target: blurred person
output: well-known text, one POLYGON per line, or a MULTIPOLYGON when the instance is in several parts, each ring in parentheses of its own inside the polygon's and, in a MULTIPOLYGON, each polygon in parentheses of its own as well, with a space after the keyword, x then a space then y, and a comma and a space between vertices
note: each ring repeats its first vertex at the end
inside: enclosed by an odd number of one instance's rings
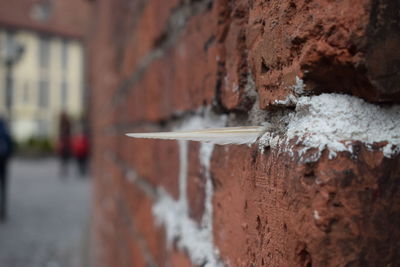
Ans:
POLYGON ((68 173, 68 166, 71 156, 71 124, 70 120, 68 116, 65 112, 60 113, 59 128, 58 152, 60 159, 60 174, 63 178, 64 177, 69 174, 68 173))
POLYGON ((13 144, 11 136, 4 120, 4 119, 0 118, 0 222, 6 220, 7 216, 7 172, 8 162, 13 150, 13 144))
POLYGON ((74 135, 72 139, 72 150, 77 164, 78 170, 81 176, 82 176, 86 175, 87 171, 87 166, 89 151, 89 146, 88 137, 85 131, 81 128, 74 134, 74 135))

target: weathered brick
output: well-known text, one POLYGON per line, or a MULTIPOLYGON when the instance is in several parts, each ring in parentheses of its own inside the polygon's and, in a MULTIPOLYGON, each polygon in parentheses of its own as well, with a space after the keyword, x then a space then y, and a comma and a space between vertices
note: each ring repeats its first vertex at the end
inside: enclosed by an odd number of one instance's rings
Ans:
POLYGON ((179 154, 177 145, 175 141, 166 141, 166 142, 150 140, 134 140, 124 136, 119 138, 121 143, 120 149, 118 151, 121 158, 124 162, 126 164, 143 179, 144 179, 154 187, 162 186, 172 195, 177 199, 178 197, 179 154))
MULTIPOLYGON (((184 233, 179 231, 170 249, 166 247, 165 226, 157 225, 152 210, 158 198, 157 188, 162 188, 175 200, 179 199, 179 170, 183 165, 178 144, 174 141, 134 140, 124 136, 126 132, 164 131, 172 129, 204 107, 212 107, 217 114, 229 114, 229 123, 233 125, 253 122, 246 119, 250 111, 261 112, 254 104, 258 97, 260 108, 277 112, 278 105, 285 112, 293 111, 294 102, 276 103, 296 93, 293 84, 304 82, 306 95, 331 92, 352 94, 374 102, 399 102, 399 78, 398 73, 399 49, 398 0, 313 1, 211 0, 182 1, 172 0, 119 0, 115 1, 97 0, 97 19, 90 37, 88 78, 92 89, 91 112, 93 135, 93 196, 94 236, 97 251, 96 258, 99 266, 192 266, 189 255, 193 255, 193 247, 176 247, 184 233)), ((277 148, 260 152, 256 146, 215 146, 209 174, 201 163, 200 144, 190 142, 187 158, 188 167, 186 192, 188 209, 182 214, 170 214, 181 221, 193 220, 199 231, 206 208, 206 180, 212 178, 214 191, 212 220, 214 240, 206 240, 205 247, 220 250, 222 262, 234 266, 400 266, 397 250, 399 237, 398 172, 399 156, 385 159, 379 149, 387 143, 374 144, 369 150, 361 143, 353 142, 352 153, 342 152, 330 160, 326 151, 315 162, 305 163, 294 153, 301 148, 292 141, 294 155, 277 148)))
POLYGON ((183 253, 178 251, 174 251, 176 252, 171 253, 169 262, 170 266, 183 267, 192 267, 195 265, 192 265, 190 259, 183 253))
POLYGON ((199 156, 199 151, 200 147, 199 143, 191 142, 189 146, 189 153, 188 157, 189 167, 187 177, 187 193, 189 208, 189 213, 190 217, 200 223, 204 212, 205 198, 205 179, 203 167, 200 165, 199 156))
POLYGON ((136 72, 141 66, 148 56, 154 49, 159 47, 164 39, 167 32, 166 25, 170 17, 179 1, 175 0, 171 1, 154 0, 148 1, 134 1, 127 0, 119 2, 125 2, 124 6, 114 9, 126 12, 125 16, 115 11, 115 26, 114 34, 118 36, 119 44, 117 52, 120 56, 120 68, 124 79, 128 78, 136 72), (132 34, 127 35, 126 32, 131 32, 132 34))
POLYGON ((278 155, 272 151, 262 154, 246 147, 231 147, 228 151, 217 149, 212 170, 216 183, 214 202, 215 211, 214 228, 214 236, 223 258, 229 261, 236 266, 247 265, 264 266, 306 266, 310 264, 318 266, 345 266, 349 264, 361 266, 367 263, 378 266, 400 261, 396 252, 388 248, 398 246, 398 238, 393 238, 395 228, 400 218, 395 210, 400 207, 394 202, 400 193, 396 185, 400 174, 391 167, 397 165, 400 158, 390 159, 384 158, 381 152, 370 151, 360 144, 355 144, 356 155, 352 157, 347 153, 341 153, 336 160, 329 160, 326 152, 319 162, 311 164, 299 164, 297 160, 284 153, 278 155), (376 254, 386 250, 384 257, 376 254), (240 158, 226 155, 241 154, 240 158), (244 248, 235 244, 244 244, 244 248))
POLYGON ((168 118, 172 115, 187 110, 193 110, 205 104, 210 104, 214 98, 217 74, 216 49, 213 39, 213 26, 211 13, 202 13, 195 16, 188 21, 186 27, 170 41, 174 43, 173 47, 165 47, 159 57, 152 60, 142 72, 137 74, 137 78, 132 81, 125 81, 121 82, 125 89, 117 92, 117 98, 120 97, 121 107, 116 106, 121 111, 119 120, 125 122, 135 122, 144 120, 155 121, 162 120, 168 118), (200 43, 199 40, 205 40, 200 43), (128 84, 127 89, 125 84, 128 84))
POLYGON ((398 6, 398 2, 390 0, 384 1, 359 0, 350 2, 342 1, 289 1, 284 1, 263 3, 259 1, 254 1, 249 17, 248 35, 249 57, 263 108, 273 105, 275 100, 283 100, 288 94, 292 93, 290 86, 294 85, 296 75, 304 79, 307 89, 316 92, 341 92, 350 93, 364 98, 371 101, 399 101, 398 92, 393 86, 398 82, 393 74, 395 66, 392 62, 399 58, 399 54, 392 49, 399 41, 399 37, 394 34, 398 26, 392 21, 399 20, 399 15, 391 11, 398 6), (382 49, 383 42, 387 45, 389 49, 382 49), (384 72, 383 76, 378 75, 384 72), (391 77, 387 79, 381 77, 391 77))
POLYGON ((219 58, 220 64, 223 64, 222 71, 220 74, 221 92, 221 102, 225 108, 232 110, 232 109, 245 110, 250 108, 252 103, 246 98, 245 93, 248 80, 249 71, 246 38, 246 33, 249 9, 248 4, 243 1, 237 1, 236 5, 231 5, 223 1, 217 1, 217 8, 222 9, 220 12, 221 22, 219 26, 220 30, 219 43, 219 58))

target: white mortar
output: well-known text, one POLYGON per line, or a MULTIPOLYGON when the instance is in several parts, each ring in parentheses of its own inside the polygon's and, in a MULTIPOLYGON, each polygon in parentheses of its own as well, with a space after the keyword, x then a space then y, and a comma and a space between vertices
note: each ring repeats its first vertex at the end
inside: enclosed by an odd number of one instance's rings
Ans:
POLYGON ((345 151, 352 153, 351 141, 360 141, 369 146, 377 142, 385 141, 389 143, 382 150, 387 158, 399 153, 400 137, 400 105, 395 105, 388 107, 383 107, 368 103, 361 99, 353 96, 337 94, 321 94, 323 95, 308 97, 301 97, 297 99, 296 111, 290 114, 287 118, 288 123, 285 136, 277 136, 270 132, 265 133, 260 139, 260 148, 267 146, 275 147, 296 137, 298 138, 298 143, 305 147, 299 152, 300 156, 304 156, 307 151, 311 149, 317 149, 316 153, 304 159, 306 161, 314 161, 318 159, 325 148, 329 150, 330 159, 336 156, 336 152, 345 151))
MULTIPOLYGON (((180 160, 179 183, 179 189, 180 193, 179 200, 175 200, 162 188, 158 188, 158 198, 153 207, 153 213, 157 222, 165 227, 168 247, 171 247, 172 242, 176 240, 178 248, 187 252, 193 264, 198 265, 204 265, 206 267, 220 267, 224 266, 219 257, 218 249, 214 246, 212 225, 213 221, 212 215, 213 209, 212 202, 213 190, 212 183, 209 171, 211 158, 213 151, 214 145, 210 143, 202 143, 199 154, 200 162, 204 170, 206 180, 205 187, 205 207, 203 216, 200 225, 189 216, 187 195, 188 147, 187 141, 179 141, 180 160)), ((214 118, 211 116, 206 116, 207 120, 195 115, 178 128, 181 130, 199 129, 209 127, 223 127, 226 122, 226 116, 214 118)))

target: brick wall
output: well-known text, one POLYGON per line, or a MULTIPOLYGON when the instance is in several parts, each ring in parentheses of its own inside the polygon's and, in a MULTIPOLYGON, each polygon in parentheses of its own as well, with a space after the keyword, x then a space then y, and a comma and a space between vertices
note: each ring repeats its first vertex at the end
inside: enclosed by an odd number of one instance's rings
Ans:
POLYGON ((400 102, 400 27, 399 2, 395 0, 365 0, 343 1, 317 0, 282 1, 240 0, 96 0, 95 5, 97 16, 90 35, 88 77, 92 87, 91 108, 93 132, 93 228, 96 266, 396 266, 400 265, 400 205, 399 136, 400 107, 395 104, 400 102), (123 135, 128 132, 162 131, 212 126, 258 125, 269 122, 269 130, 256 145, 214 145, 193 142, 131 139, 123 135))

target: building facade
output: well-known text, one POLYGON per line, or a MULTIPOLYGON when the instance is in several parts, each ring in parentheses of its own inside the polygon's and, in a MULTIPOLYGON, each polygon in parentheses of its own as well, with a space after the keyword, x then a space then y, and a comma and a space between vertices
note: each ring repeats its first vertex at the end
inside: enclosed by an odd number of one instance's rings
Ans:
MULTIPOLYGON (((0 88, 1 101, 0 106, 0 113, 11 117, 11 126, 16 140, 23 140, 34 136, 45 137, 53 137, 56 133, 56 127, 59 114, 63 111, 75 118, 79 118, 83 113, 84 85, 83 79, 84 65, 83 45, 81 41, 54 35, 50 35, 28 30, 9 31, 2 29, 0 33, 0 46, 2 51, 10 50, 9 46, 17 44, 23 47, 22 55, 13 65, 10 73, 11 107, 7 108, 7 76, 6 64, 0 65, 0 75, 2 82, 0 88)), ((3 63, 5 57, 7 52, 3 52, 3 63)))
POLYGON ((34 137, 54 139, 57 135, 57 126, 60 113, 64 111, 74 119, 78 119, 84 115, 85 97, 84 72, 85 66, 84 57, 84 43, 89 24, 91 12, 91 1, 81 0, 58 1, 50 0, 20 0, 11 2, 5 1, 0 2, 0 115, 9 119, 14 136, 19 142, 34 137))

